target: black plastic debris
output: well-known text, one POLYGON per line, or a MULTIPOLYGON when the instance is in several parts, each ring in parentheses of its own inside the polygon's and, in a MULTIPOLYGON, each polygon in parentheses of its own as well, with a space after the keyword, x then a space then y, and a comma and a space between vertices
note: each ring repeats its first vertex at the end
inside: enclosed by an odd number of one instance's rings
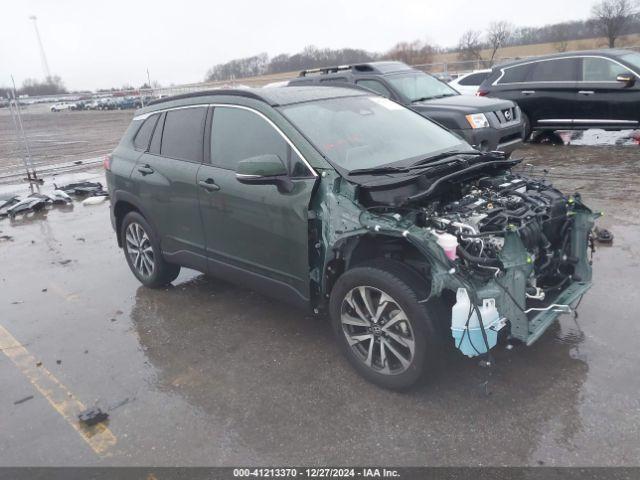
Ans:
POLYGON ((33 399, 34 397, 32 394, 21 399, 14 401, 14 405, 18 405, 28 401, 29 400, 33 399))
POLYGON ((103 185, 99 182, 90 182, 85 182, 72 183, 64 186, 58 187, 56 186, 57 190, 63 191, 65 194, 84 197, 89 196, 108 196, 107 190, 104 190, 103 185))
POLYGON ((78 415, 78 418, 81 423, 87 426, 93 426, 99 423, 106 421, 108 418, 108 414, 97 407, 92 407, 85 410, 78 415))
POLYGON ((19 196, 0 196, 0 218, 5 217, 9 215, 8 210, 16 204, 20 202, 19 196))
POLYGON ((595 236, 595 238, 599 243, 603 243, 608 244, 612 243, 614 237, 612 233, 608 230, 603 228, 596 227, 593 232, 595 236))
POLYGON ((14 217, 18 214, 34 212, 42 210, 45 208, 47 204, 52 203, 47 197, 43 198, 38 194, 32 194, 38 196, 30 196, 20 200, 16 203, 7 209, 6 208, 6 212, 10 217, 14 217))

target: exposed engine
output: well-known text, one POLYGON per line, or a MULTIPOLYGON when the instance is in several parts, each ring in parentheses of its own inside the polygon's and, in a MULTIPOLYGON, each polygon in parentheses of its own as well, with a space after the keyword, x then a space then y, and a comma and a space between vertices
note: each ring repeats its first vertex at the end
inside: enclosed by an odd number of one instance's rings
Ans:
POLYGON ((507 230, 516 231, 524 244, 534 264, 535 277, 532 288, 554 286, 566 280, 572 273, 572 260, 569 247, 571 218, 568 214, 572 201, 557 190, 545 183, 511 174, 483 177, 464 185, 457 200, 446 199, 436 200, 421 208, 417 219, 423 226, 432 228, 439 232, 446 232, 456 236, 458 241, 457 253, 469 267, 490 273, 500 266, 499 254, 504 244, 504 234, 507 230))

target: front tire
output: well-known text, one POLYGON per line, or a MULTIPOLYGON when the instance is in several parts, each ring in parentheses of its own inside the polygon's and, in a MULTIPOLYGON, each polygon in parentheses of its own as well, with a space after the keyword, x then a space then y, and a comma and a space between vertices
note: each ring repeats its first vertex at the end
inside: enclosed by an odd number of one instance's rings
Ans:
POLYGON ((162 255, 158 238, 152 228, 141 214, 137 212, 129 212, 123 219, 120 233, 126 260, 132 272, 144 286, 151 288, 158 288, 166 286, 176 279, 180 272, 180 266, 166 262, 162 255))
POLYGON ((383 388, 403 390, 412 386, 424 375, 437 349, 437 337, 428 304, 419 303, 426 295, 428 289, 425 281, 396 261, 382 260, 350 269, 339 278, 331 293, 330 310, 333 328, 341 349, 354 368, 366 379, 383 388))

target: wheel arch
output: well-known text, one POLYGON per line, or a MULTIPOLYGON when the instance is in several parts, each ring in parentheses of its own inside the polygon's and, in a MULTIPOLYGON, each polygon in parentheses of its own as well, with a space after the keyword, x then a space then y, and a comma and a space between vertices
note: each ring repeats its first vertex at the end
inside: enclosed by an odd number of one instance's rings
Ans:
POLYGON ((153 229, 157 232, 156 227, 150 217, 142 206, 140 201, 133 195, 127 192, 119 191, 112 194, 113 202, 113 206, 114 226, 119 247, 122 248, 123 244, 121 234, 122 221, 127 214, 133 211, 137 212, 144 217, 146 221, 150 224, 153 229))
POLYGON ((402 270, 404 274, 425 286, 425 291, 428 292, 431 278, 431 260, 426 257, 410 242, 406 238, 385 234, 363 234, 342 239, 333 246, 334 256, 326 263, 323 276, 323 286, 324 298, 328 299, 335 283, 341 275, 350 269, 362 264, 374 262, 378 260, 395 260, 396 268, 402 270))

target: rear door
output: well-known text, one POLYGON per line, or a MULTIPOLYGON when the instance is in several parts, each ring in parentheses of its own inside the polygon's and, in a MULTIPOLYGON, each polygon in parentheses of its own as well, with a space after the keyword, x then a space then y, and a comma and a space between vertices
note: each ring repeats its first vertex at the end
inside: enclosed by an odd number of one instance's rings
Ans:
POLYGON ((309 247, 308 208, 316 176, 294 147, 275 125, 262 114, 246 107, 234 106, 216 106, 213 110, 211 126, 207 128, 209 134, 206 140, 209 162, 201 167, 198 173, 200 207, 206 238, 206 248, 211 273, 237 282, 299 304, 306 304, 309 298, 309 247), (276 185, 249 185, 240 183, 236 178, 235 172, 238 161, 265 154, 276 154, 287 167, 295 187, 291 193, 281 192, 276 185))
POLYGON ((198 189, 196 179, 203 157, 204 124, 207 110, 205 106, 175 108, 160 115, 148 150, 140 157, 131 177, 139 187, 138 194, 144 209, 161 240, 161 248, 168 258, 175 257, 175 261, 196 268, 202 267, 185 257, 199 257, 204 265, 204 234, 199 214, 198 189))
POLYGON ((552 59, 534 62, 530 66, 526 84, 520 93, 531 101, 531 112, 530 119, 532 123, 541 126, 557 126, 570 124, 575 115, 576 105, 575 99, 578 86, 580 60, 575 57, 565 57, 567 58, 552 59))
POLYGON ((621 127, 635 127, 638 123, 640 96, 640 85, 628 86, 621 82, 616 81, 616 77, 621 74, 636 75, 626 67, 610 59, 602 57, 586 56, 581 59, 581 79, 575 101, 580 105, 576 118, 577 122, 605 128, 614 126, 621 127))

